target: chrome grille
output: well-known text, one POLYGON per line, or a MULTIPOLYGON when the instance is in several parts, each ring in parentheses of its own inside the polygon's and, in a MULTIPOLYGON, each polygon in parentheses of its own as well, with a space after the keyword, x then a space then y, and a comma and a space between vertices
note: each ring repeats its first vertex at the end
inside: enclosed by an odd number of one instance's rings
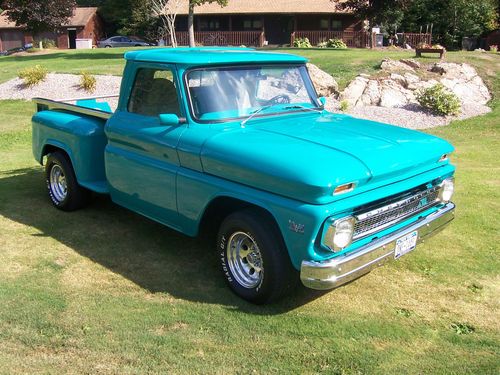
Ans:
POLYGON ((361 213, 355 216, 357 220, 355 225, 353 239, 359 238, 383 229, 430 207, 436 204, 438 200, 439 186, 436 186, 427 190, 419 192, 409 197, 369 211, 361 213))

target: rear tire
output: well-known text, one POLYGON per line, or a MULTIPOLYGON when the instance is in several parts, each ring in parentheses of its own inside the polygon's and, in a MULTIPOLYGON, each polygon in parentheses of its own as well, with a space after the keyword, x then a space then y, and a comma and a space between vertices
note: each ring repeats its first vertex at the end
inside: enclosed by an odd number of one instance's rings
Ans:
POLYGON ((229 215, 221 224, 217 239, 217 247, 222 271, 226 281, 233 292, 245 300, 257 304, 263 304, 275 301, 289 293, 298 282, 298 274, 292 265, 282 238, 274 222, 263 215, 257 210, 248 209, 229 215))
POLYGON ((45 170, 48 193, 53 205, 57 208, 64 211, 72 211, 83 207, 88 204, 91 192, 84 188, 77 183, 76 177, 73 168, 69 159, 63 152, 58 151, 48 155, 45 170))

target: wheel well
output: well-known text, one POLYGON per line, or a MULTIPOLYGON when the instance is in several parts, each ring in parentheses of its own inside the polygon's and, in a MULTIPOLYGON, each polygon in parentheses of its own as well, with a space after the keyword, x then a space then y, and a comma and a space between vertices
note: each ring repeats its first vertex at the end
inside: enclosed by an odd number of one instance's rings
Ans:
POLYGON ((64 154, 67 158, 70 163, 71 163, 71 159, 68 154, 65 150, 59 147, 51 145, 45 145, 42 151, 41 160, 40 159, 42 166, 43 164, 43 160, 45 156, 51 153, 58 152, 60 152, 64 154))
POLYGON ((199 235, 205 237, 213 238, 215 240, 216 235, 223 220, 229 215, 235 212, 247 209, 255 211, 264 218, 268 220, 270 224, 274 226, 281 237, 281 232, 277 223, 273 215, 268 210, 254 204, 234 198, 228 197, 219 197, 210 202, 204 213, 200 222, 199 235))

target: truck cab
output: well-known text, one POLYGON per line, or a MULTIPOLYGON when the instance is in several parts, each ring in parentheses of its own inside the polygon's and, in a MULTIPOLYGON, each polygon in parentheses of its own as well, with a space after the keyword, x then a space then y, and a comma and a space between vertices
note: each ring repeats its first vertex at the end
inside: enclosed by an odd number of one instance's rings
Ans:
POLYGON ((300 279, 305 286, 315 289, 333 289, 363 275, 375 267, 409 253, 422 241, 445 227, 453 218, 455 206, 452 202, 454 168, 448 160, 453 148, 449 143, 431 135, 326 111, 307 72, 306 59, 299 56, 237 48, 172 48, 128 52, 117 108, 112 112, 93 98, 78 100, 76 105, 37 98, 37 111, 33 117, 33 154, 45 167, 49 197, 57 208, 68 211, 84 207, 92 192, 110 195, 113 202, 190 236, 196 236, 205 231, 214 235, 214 256, 218 257, 222 274, 231 289, 241 297, 255 303, 268 303, 289 293, 300 279))

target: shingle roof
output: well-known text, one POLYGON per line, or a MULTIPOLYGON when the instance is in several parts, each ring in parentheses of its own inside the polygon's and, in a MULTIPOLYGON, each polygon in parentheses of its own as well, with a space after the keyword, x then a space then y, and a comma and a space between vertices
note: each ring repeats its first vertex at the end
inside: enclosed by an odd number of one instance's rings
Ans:
MULTIPOLYGON (((73 15, 66 24, 62 26, 68 27, 85 26, 96 12, 98 7, 78 7, 73 10, 73 15)), ((22 27, 16 26, 15 22, 11 22, 7 17, 7 11, 5 11, 0 14, 0 29, 11 28, 20 28, 22 27)))
MULTIPOLYGON (((208 3, 195 7, 194 14, 254 14, 273 13, 277 14, 304 13, 349 13, 338 8, 338 4, 344 0, 337 1, 325 0, 230 0, 227 6, 222 7, 216 3, 208 3)), ((180 4, 179 8, 180 10, 178 14, 184 15, 188 14, 188 0, 179 0, 180 4)))

